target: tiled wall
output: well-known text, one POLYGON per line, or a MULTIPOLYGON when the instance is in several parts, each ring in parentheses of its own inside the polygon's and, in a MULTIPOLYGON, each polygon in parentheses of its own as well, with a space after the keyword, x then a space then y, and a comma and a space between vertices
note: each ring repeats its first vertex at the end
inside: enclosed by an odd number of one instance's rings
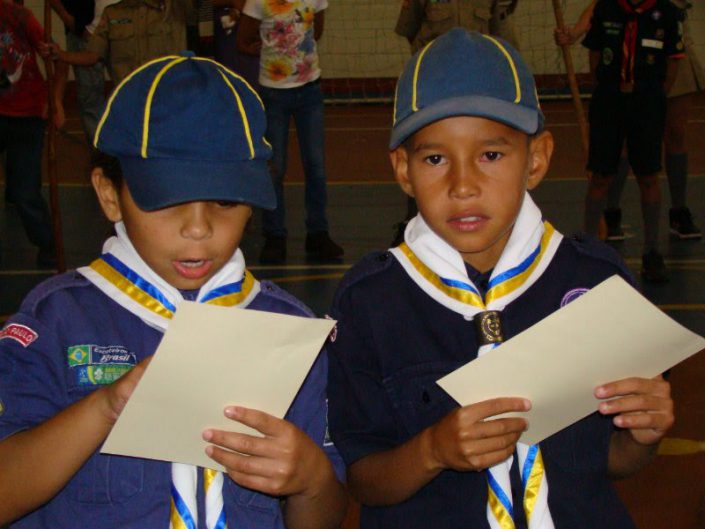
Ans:
MULTIPOLYGON (((329 78, 352 77, 394 77, 398 74, 408 56, 408 46, 405 40, 395 35, 393 31, 401 0, 329 0, 324 35, 320 44, 321 62, 325 77, 329 78)), ((522 51, 536 74, 563 72, 562 56, 552 40, 552 31, 555 25, 552 2, 548 0, 519 0, 518 8, 514 15, 521 42, 522 51)), ((692 34, 701 60, 705 65, 705 1, 696 0, 690 13, 692 34)), ((563 2, 566 22, 575 21, 589 0, 567 0, 563 2)), ((574 46, 573 50, 576 71, 587 71, 587 55, 580 46, 574 46)), ((64 43, 63 24, 54 14, 52 24, 55 41, 64 43)), ((25 0, 28 5, 43 22, 43 2, 39 0, 25 0)))

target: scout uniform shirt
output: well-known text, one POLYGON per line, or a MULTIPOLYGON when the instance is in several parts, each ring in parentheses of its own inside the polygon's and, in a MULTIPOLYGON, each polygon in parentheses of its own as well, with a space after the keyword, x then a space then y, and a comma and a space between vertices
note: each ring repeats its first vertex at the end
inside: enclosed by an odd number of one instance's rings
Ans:
POLYGON ((462 27, 469 30, 478 31, 485 34, 489 34, 494 0, 404 0, 395 30, 398 35, 405 37, 412 42, 412 53, 416 52, 437 37, 455 27, 462 27))
POLYGON ((631 0, 600 0, 595 8, 590 29, 582 44, 590 50, 601 52, 600 60, 596 70, 596 76, 598 83, 604 86, 617 87, 620 83, 629 85, 627 92, 639 87, 662 85, 666 74, 666 62, 669 57, 675 57, 684 53, 684 46, 680 29, 677 19, 678 14, 676 8, 667 0, 644 0, 638 4, 630 4, 633 9, 639 9, 644 11, 634 15, 627 13, 620 4, 631 0), (630 64, 624 65, 625 57, 630 64))
POLYGON ((123 0, 105 8, 101 21, 87 44, 87 50, 97 53, 107 65, 112 79, 117 84, 136 68, 148 61, 161 56, 178 53, 186 49, 186 21, 193 7, 188 0, 167 0, 163 3, 159 0, 123 0))

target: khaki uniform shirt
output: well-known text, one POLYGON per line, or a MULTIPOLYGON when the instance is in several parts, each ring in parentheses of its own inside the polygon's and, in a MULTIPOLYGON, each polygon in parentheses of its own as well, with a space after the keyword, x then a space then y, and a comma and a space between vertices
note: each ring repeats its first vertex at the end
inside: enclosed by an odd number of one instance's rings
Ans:
POLYGON ((506 9, 504 4, 511 5, 513 10, 514 2, 491 0, 403 0, 401 9, 395 29, 396 33, 408 39, 411 43, 413 54, 437 37, 455 27, 460 27, 487 34, 494 34, 505 38, 511 34, 510 43, 516 46, 516 41, 513 37, 513 27, 510 31, 508 16, 511 12, 506 9))
POLYGON ((113 80, 117 84, 136 68, 148 61, 164 55, 177 54, 186 49, 186 23, 191 7, 182 0, 168 1, 164 4, 156 0, 123 0, 105 8, 100 22, 87 45, 87 50, 97 53, 106 64, 113 80))

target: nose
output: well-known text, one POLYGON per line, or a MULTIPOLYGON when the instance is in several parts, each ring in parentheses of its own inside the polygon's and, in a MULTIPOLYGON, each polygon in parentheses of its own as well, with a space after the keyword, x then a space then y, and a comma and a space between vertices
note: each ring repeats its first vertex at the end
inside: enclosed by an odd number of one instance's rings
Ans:
POLYGON ((480 171, 471 160, 466 160, 453 164, 449 172, 450 186, 449 190, 452 197, 462 199, 480 195, 480 181, 482 176, 480 171))
POLYGON ((212 234, 212 226, 208 212, 208 206, 206 202, 191 202, 180 206, 182 219, 181 234, 184 238, 196 240, 211 238, 212 234))

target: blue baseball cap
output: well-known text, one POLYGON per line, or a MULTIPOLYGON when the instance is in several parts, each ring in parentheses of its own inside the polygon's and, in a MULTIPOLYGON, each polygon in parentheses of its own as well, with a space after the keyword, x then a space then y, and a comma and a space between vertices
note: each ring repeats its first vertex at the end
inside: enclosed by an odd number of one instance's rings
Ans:
POLYGON ((533 76, 519 53, 504 40, 459 28, 454 28, 431 42, 408 61, 397 83, 394 110, 394 119, 389 148, 394 150, 418 130, 436 121, 453 116, 477 116, 497 121, 531 135, 543 129, 544 118, 540 109, 533 76))
POLYGON ((110 97, 95 134, 94 147, 118 158, 129 190, 136 204, 143 210, 150 211, 187 202, 202 200, 241 202, 268 209, 274 209, 276 201, 267 162, 271 155, 271 147, 265 139, 266 121, 263 104, 258 95, 243 78, 214 61, 187 53, 177 56, 166 56, 149 62, 134 71, 117 86, 110 97))

